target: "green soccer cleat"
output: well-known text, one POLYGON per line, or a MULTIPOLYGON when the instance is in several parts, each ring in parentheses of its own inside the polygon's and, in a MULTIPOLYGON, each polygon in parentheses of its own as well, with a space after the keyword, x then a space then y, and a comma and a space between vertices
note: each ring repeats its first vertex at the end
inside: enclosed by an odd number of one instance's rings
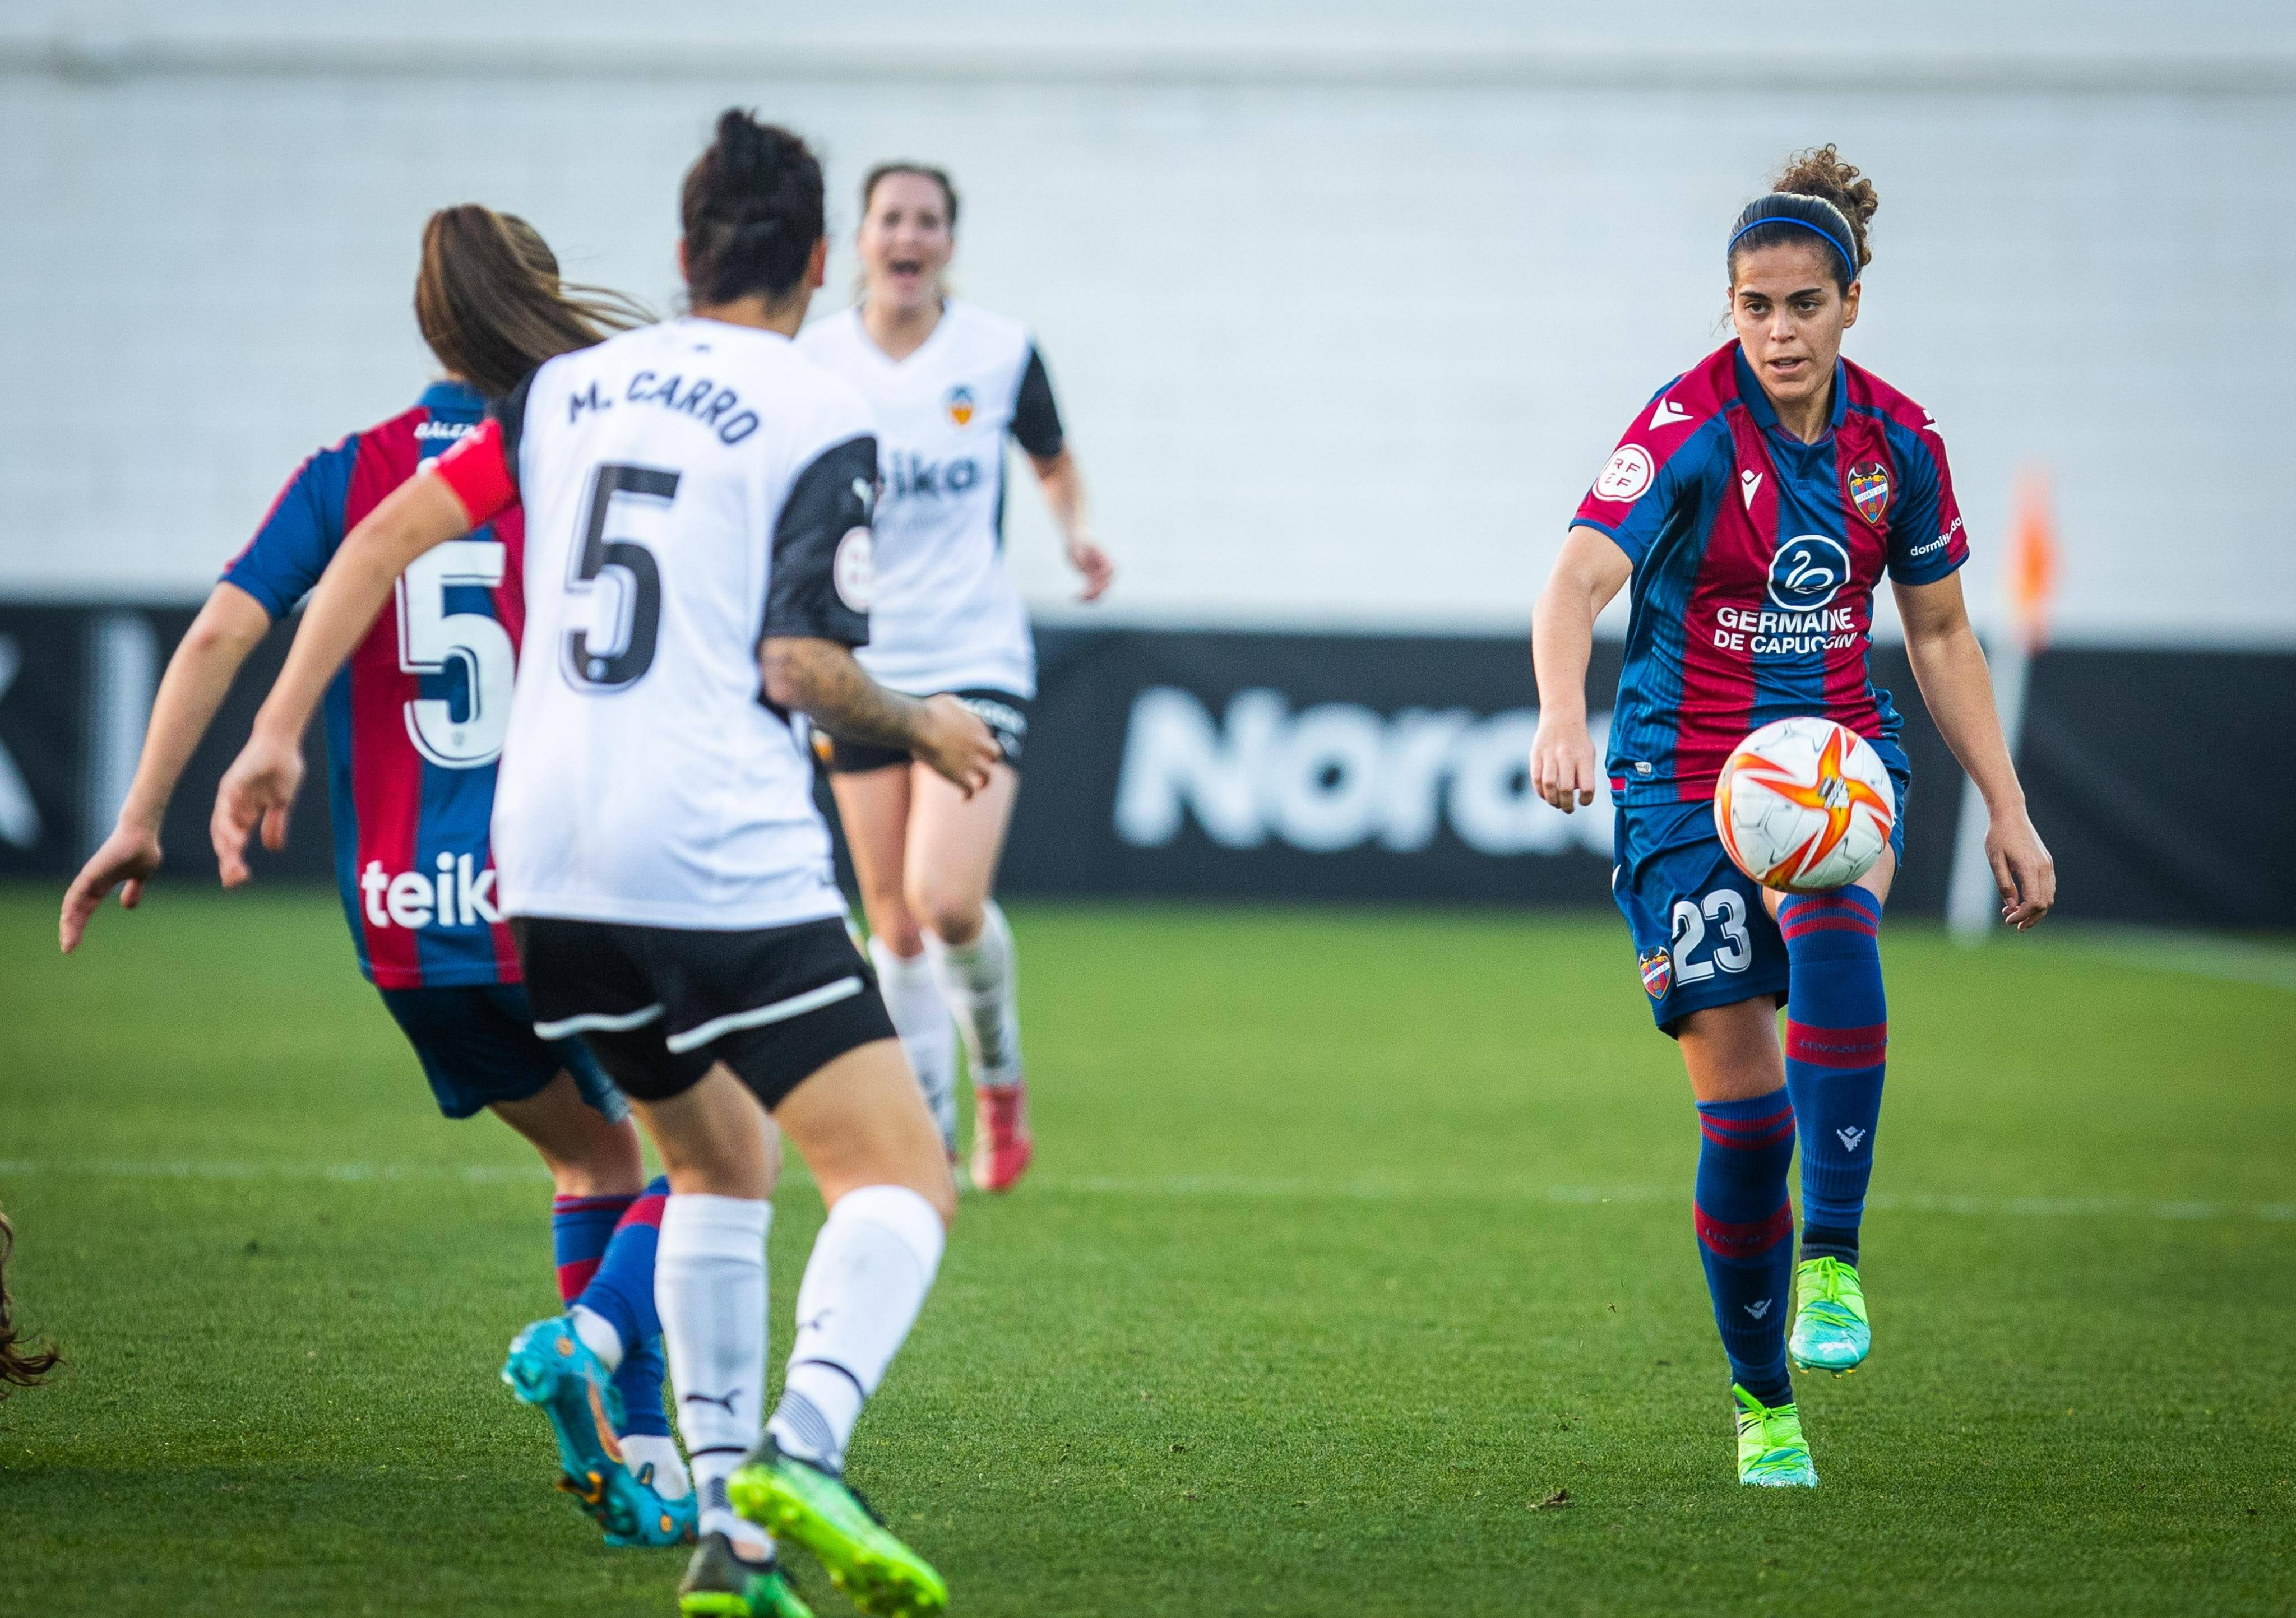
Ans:
POLYGON ((679 1589, 679 1612, 686 1618, 815 1618, 810 1608, 797 1594, 786 1573, 775 1559, 759 1564, 739 1557, 726 1534, 713 1533, 706 1537, 695 1551, 679 1589))
POLYGON ((926 1562, 891 1534, 862 1499, 835 1474, 783 1453, 769 1434, 728 1479, 728 1494, 734 1512, 783 1540, 801 1545, 819 1560, 832 1583, 863 1612, 875 1618, 933 1618, 946 1611, 948 1597, 945 1581, 926 1562))
POLYGON ((1739 1407, 1737 1417, 1738 1467, 1741 1484, 1768 1487, 1816 1487, 1818 1481, 1794 1403, 1768 1408, 1738 1384, 1731 1389, 1739 1407))
POLYGON ((643 1478, 631 1475, 615 1433, 624 1415, 620 1398, 605 1367, 575 1333, 570 1320, 562 1315, 533 1323, 513 1339, 501 1377, 521 1400, 540 1409, 551 1423, 559 1450, 562 1475, 557 1484, 603 1524, 609 1545, 657 1547, 681 1543, 692 1538, 698 1504, 691 1492, 677 1500, 666 1500, 652 1487, 651 1467, 643 1478))
POLYGON ((1860 1279, 1855 1267, 1832 1255, 1802 1261, 1797 1268, 1798 1311, 1789 1342, 1789 1352, 1796 1366, 1841 1375, 1856 1369, 1870 1353, 1871 1330, 1860 1279))

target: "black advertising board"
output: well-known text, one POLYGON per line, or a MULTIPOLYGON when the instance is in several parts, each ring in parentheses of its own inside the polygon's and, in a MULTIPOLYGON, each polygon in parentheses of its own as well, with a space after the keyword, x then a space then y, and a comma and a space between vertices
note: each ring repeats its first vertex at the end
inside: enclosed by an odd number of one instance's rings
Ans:
MULTIPOLYGON (((1610 829, 1605 805, 1564 818, 1529 793, 1525 756, 1537 715, 1527 641, 1462 636, 1122 629, 1039 631, 1041 677, 1002 885, 1012 894, 1599 906, 1608 903, 1610 829)), ((2284 834, 2296 783, 2296 653, 2066 649, 2034 660, 2020 759, 2036 821, 2059 860, 2065 918, 2266 929, 2296 925, 2296 840, 2284 834)), ((131 769, 154 682, 193 614, 130 607, 0 606, 0 874, 64 880, 102 833, 131 769)), ((1921 702, 1901 649, 1876 650, 1875 676, 1896 694, 1915 770, 1906 862, 1892 901, 1898 912, 1937 916, 1944 907, 1963 782, 1921 702)), ((185 776, 163 829, 171 878, 214 880, 206 826, 216 785, 286 651, 287 625, 258 646, 185 776)), ((331 878, 323 726, 306 741, 311 769, 286 853, 257 859, 264 875, 322 882, 331 878)), ((1620 649, 1598 642, 1588 689, 1595 727, 1606 724, 1620 649)))
MULTIPOLYGON (((1499 638, 1116 630, 1039 632, 1042 678, 1004 879, 1016 892, 1592 905, 1608 903, 1611 819, 1603 803, 1565 817, 1530 793, 1526 759, 1538 711, 1528 641, 1499 638)), ((1923 910, 1941 911, 1951 849, 1957 774, 1934 732, 1916 711, 1905 739, 1929 792, 1915 791, 1903 900, 1923 910)), ((1617 642, 1597 642, 1589 680, 1589 721, 1601 740, 1620 661, 1617 642)), ((1910 687, 1901 654, 1882 652, 1880 677, 1910 687)))

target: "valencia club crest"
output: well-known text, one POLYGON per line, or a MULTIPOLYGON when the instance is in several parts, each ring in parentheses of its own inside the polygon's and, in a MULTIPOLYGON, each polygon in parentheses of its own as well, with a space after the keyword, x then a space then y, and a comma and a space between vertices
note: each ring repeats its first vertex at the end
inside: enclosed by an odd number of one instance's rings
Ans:
POLYGON ((1861 517, 1871 526, 1880 527, 1890 503, 1891 488, 1888 469, 1880 462, 1866 462, 1853 466, 1848 475, 1848 487, 1852 501, 1861 517))
POLYGON ((945 400, 945 410, 953 425, 961 429, 968 426, 975 413, 975 400, 972 392, 966 386, 957 385, 950 389, 945 400))
POLYGON ((1638 962, 1641 978, 1647 993, 1654 1000, 1662 999, 1670 988, 1673 976, 1670 951, 1664 947, 1659 947, 1639 956, 1638 962))

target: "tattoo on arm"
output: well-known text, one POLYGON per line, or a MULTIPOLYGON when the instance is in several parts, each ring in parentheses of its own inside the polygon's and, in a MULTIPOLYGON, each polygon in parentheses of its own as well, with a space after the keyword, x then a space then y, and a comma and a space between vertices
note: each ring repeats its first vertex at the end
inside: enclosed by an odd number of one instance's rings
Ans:
POLYGON ((920 700, 886 689, 870 677, 843 644, 819 639, 770 637, 762 644, 761 658, 767 697, 777 706, 802 712, 843 740, 908 748, 917 738, 926 709, 920 700))

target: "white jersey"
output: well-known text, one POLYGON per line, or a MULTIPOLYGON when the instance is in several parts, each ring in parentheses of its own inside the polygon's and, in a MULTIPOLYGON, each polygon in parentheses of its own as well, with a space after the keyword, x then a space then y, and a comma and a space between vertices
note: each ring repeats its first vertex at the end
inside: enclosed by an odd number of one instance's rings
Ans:
POLYGON ((868 407, 851 386, 809 362, 778 333, 689 318, 636 331, 548 362, 496 413, 525 508, 524 639, 492 821, 502 903, 509 914, 707 929, 761 929, 842 914, 827 831, 812 801, 812 761, 785 717, 763 701, 756 648, 766 633, 817 636, 855 645, 867 637, 868 519, 877 469, 868 407))
POLYGON ((853 383, 869 401, 879 424, 882 486, 874 525, 876 571, 870 643, 856 655, 880 682, 915 695, 988 688, 1031 698, 1035 691, 1035 655, 1024 604, 1004 564, 1003 533, 1007 433, 1035 456, 1052 456, 1062 446, 1062 429, 1044 366, 1025 328, 1016 322, 952 298, 926 341, 905 360, 894 362, 868 337, 857 308, 840 312, 806 327, 798 339, 800 351, 853 383))

